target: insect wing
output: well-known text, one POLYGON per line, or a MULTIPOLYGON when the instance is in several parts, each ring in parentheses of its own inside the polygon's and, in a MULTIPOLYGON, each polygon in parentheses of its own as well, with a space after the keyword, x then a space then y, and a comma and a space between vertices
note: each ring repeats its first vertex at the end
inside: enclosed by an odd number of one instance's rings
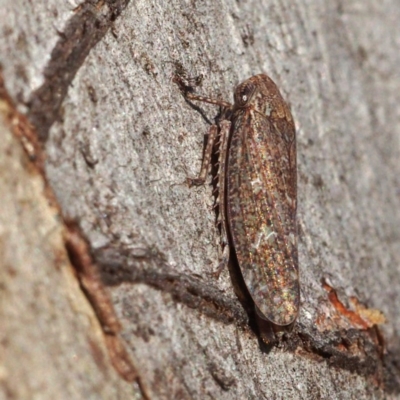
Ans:
POLYGON ((296 163, 295 130, 292 120, 270 118, 251 109, 245 109, 236 116, 232 129, 227 164, 227 214, 228 226, 244 281, 255 304, 265 318, 276 325, 285 326, 295 321, 299 307, 299 291, 296 222, 296 163))

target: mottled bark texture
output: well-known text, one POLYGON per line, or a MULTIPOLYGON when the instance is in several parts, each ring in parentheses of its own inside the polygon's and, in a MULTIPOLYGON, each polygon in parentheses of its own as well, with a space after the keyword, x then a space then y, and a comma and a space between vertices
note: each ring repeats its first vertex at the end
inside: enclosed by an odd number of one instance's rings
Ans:
POLYGON ((242 399, 246 398, 343 399, 400 398, 400 250, 400 81, 399 77, 400 3, 396 0, 305 1, 109 1, 31 2, 24 0, 3 0, 0 9, 0 58, 5 89, 1 91, 0 222, 0 320, 0 398, 69 398, 242 399), (186 178, 199 172, 206 130, 217 114, 214 106, 202 105, 193 110, 170 79, 177 70, 193 76, 203 75, 199 93, 231 102, 234 86, 248 77, 265 71, 276 83, 290 105, 297 129, 299 263, 301 287, 301 310, 293 331, 278 346, 267 348, 260 343, 246 300, 237 296, 232 282, 235 266, 214 278, 221 252, 210 176, 205 187, 188 188, 186 178), (69 236, 72 225, 78 237, 75 242, 69 236))

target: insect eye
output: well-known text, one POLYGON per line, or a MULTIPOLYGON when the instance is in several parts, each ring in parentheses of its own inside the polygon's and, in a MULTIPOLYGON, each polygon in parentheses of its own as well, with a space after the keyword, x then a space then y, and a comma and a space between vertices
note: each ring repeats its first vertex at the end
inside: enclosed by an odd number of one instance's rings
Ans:
POLYGON ((249 101, 251 98, 253 94, 255 89, 253 84, 247 83, 245 85, 241 86, 238 87, 235 94, 235 103, 241 106, 246 105, 249 101))
POLYGON ((253 88, 249 86, 246 86, 243 90, 241 94, 241 102, 244 104, 249 100, 253 91, 253 88))

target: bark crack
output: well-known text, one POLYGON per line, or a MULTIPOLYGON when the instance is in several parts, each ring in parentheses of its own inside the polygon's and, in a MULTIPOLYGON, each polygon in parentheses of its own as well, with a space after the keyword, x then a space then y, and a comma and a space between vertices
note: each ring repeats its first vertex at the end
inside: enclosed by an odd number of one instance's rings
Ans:
MULTIPOLYGON (((97 249, 94 254, 95 261, 100 270, 102 280, 105 285, 112 286, 124 283, 139 284, 145 284, 163 292, 171 294, 174 300, 198 311, 208 317, 225 324, 234 324, 241 328, 251 327, 257 335, 257 328, 251 314, 250 308, 246 311, 237 300, 230 298, 208 282, 194 276, 168 272, 168 267, 162 254, 148 254, 143 257, 136 257, 121 247, 97 249)), ((388 378, 393 374, 383 360, 384 345, 379 328, 375 325, 364 329, 334 329, 324 332, 319 332, 316 328, 311 331, 299 322, 295 326, 293 332, 286 334, 278 346, 290 352, 320 361, 324 361, 333 367, 354 372, 362 376, 371 378, 377 387, 385 386, 385 382, 393 382, 393 377, 388 378)), ((269 352, 273 346, 266 346, 259 340, 261 350, 269 352)))
POLYGON ((75 9, 75 13, 66 25, 64 32, 59 32, 59 39, 52 52, 50 60, 44 71, 44 83, 33 92, 28 103, 29 110, 28 117, 37 130, 40 141, 44 144, 48 137, 50 128, 54 122, 60 118, 60 109, 69 87, 77 72, 94 46, 104 37, 108 30, 126 7, 130 0, 110 0, 98 1, 88 0, 75 9))

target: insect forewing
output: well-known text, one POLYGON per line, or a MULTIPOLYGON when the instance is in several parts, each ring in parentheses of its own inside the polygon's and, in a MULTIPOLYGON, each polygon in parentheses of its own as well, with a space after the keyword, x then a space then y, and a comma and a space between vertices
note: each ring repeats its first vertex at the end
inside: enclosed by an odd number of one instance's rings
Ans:
POLYGON ((236 110, 233 120, 226 170, 227 194, 226 198, 227 224, 243 277, 250 294, 263 317, 278 326, 285 326, 294 322, 297 316, 299 307, 299 290, 296 222, 296 163, 295 130, 289 109, 281 97, 274 83, 263 74, 253 78, 261 80, 253 94, 253 100, 236 110), (267 85, 263 86, 265 78, 267 85))

